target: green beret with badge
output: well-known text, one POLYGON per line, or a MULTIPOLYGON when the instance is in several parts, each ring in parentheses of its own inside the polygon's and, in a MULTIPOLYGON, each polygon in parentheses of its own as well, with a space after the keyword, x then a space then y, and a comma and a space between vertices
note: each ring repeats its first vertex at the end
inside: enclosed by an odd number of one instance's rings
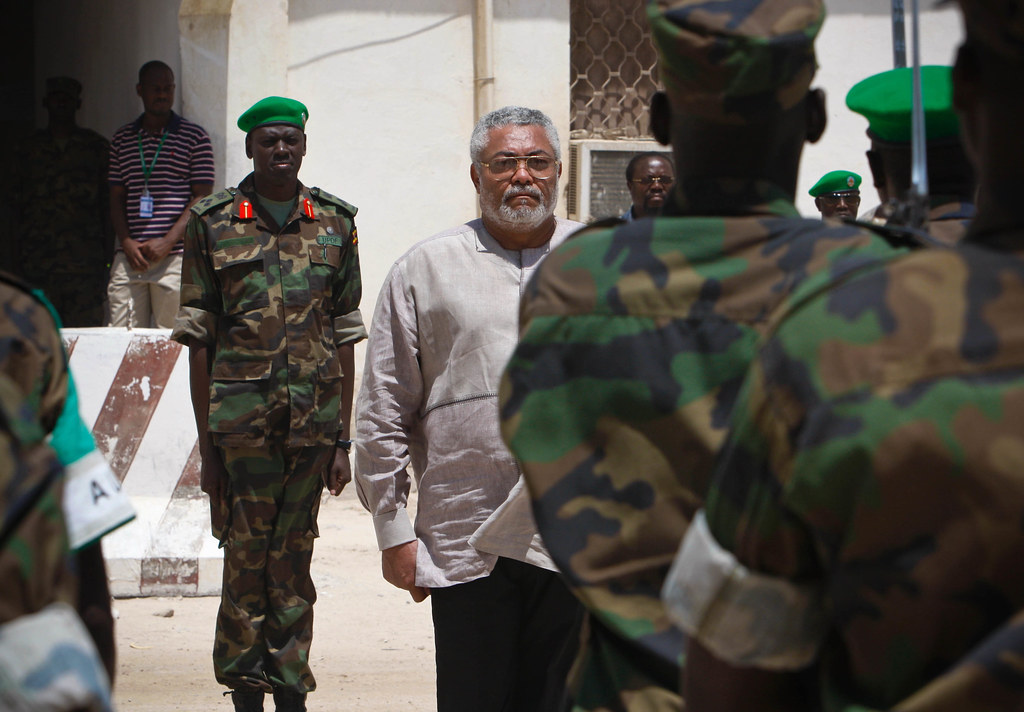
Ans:
POLYGON ((821 177, 809 191, 809 195, 813 197, 818 197, 827 193, 847 192, 859 190, 863 178, 859 174, 846 170, 834 170, 821 177))
POLYGON ((271 96, 258 101, 238 118, 237 124, 240 129, 247 133, 261 126, 282 124, 291 125, 303 130, 309 115, 307 107, 297 100, 275 96, 271 96))
POLYGON ((805 98, 817 67, 813 43, 824 19, 825 9, 822 0, 749 0, 743 3, 722 2, 718 0, 650 0, 648 11, 653 39, 659 53, 659 71, 674 104, 693 116, 720 123, 739 125, 749 124, 780 110, 792 109, 805 98))
MULTIPOLYGON (((885 71, 862 80, 850 89, 846 97, 846 104, 849 109, 867 118, 869 124, 868 131, 872 138, 891 143, 910 143, 912 136, 912 69, 908 67, 885 71)), ((959 135, 959 121, 952 104, 952 67, 930 65, 921 67, 921 86, 925 123, 926 140, 932 140, 952 137, 959 135)))

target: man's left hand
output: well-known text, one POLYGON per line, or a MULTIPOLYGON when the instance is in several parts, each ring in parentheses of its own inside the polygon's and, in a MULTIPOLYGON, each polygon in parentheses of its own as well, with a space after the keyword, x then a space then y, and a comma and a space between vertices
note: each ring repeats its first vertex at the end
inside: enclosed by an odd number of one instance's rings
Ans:
POLYGON ((335 496, 339 495, 344 488, 352 479, 350 462, 349 461, 349 453, 340 447, 335 447, 333 460, 329 470, 325 472, 324 478, 324 482, 331 494, 335 496))

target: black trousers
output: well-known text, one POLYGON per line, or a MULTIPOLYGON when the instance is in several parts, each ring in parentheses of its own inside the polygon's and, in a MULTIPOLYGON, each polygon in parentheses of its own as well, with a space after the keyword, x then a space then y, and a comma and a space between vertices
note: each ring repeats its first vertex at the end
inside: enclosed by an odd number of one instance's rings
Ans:
POLYGON ((435 639, 438 712, 562 712, 566 707, 565 679, 578 650, 582 607, 555 573, 511 559, 500 558, 488 577, 449 587, 432 589, 431 596, 435 639))

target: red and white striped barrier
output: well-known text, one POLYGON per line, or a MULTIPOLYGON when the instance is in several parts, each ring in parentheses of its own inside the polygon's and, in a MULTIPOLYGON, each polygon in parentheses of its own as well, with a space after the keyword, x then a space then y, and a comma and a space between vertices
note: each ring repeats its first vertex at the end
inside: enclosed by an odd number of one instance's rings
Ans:
POLYGON ((82 419, 91 426, 99 450, 104 454, 136 509, 137 519, 102 539, 112 594, 119 597, 161 595, 220 595, 222 556, 210 531, 208 501, 199 489, 199 454, 189 388, 187 349, 169 339, 169 329, 82 328, 62 330, 78 392, 82 419))

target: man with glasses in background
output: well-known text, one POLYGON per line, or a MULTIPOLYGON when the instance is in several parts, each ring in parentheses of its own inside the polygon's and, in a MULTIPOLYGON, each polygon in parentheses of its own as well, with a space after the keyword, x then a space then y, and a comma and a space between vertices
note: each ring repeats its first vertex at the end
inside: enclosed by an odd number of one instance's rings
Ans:
POLYGON ((621 219, 628 221, 657 215, 666 201, 674 181, 674 167, 668 155, 657 152, 646 152, 638 154, 631 159, 626 168, 626 181, 632 200, 631 208, 621 215, 621 219))
POLYGON ((501 374, 517 342, 520 297, 540 261, 581 224, 554 217, 561 169, 559 139, 551 120, 539 110, 510 106, 491 112, 479 120, 470 139, 471 178, 478 192, 482 216, 417 243, 394 264, 380 293, 368 341, 363 380, 356 406, 355 477, 361 501, 373 515, 385 579, 420 601, 432 595, 439 712, 471 710, 559 710, 566 673, 575 651, 557 655, 574 641, 579 605, 551 567, 527 508, 501 508, 510 515, 488 523, 489 540, 499 545, 477 549, 469 539, 508 499, 521 474, 503 443, 498 428, 498 390, 501 374), (415 524, 406 514, 411 470, 419 488, 415 524))
POLYGON ((843 170, 835 170, 823 175, 809 191, 809 195, 815 198, 814 202, 823 219, 834 218, 844 218, 856 219, 861 199, 859 187, 862 181, 861 176, 851 171, 843 170))

